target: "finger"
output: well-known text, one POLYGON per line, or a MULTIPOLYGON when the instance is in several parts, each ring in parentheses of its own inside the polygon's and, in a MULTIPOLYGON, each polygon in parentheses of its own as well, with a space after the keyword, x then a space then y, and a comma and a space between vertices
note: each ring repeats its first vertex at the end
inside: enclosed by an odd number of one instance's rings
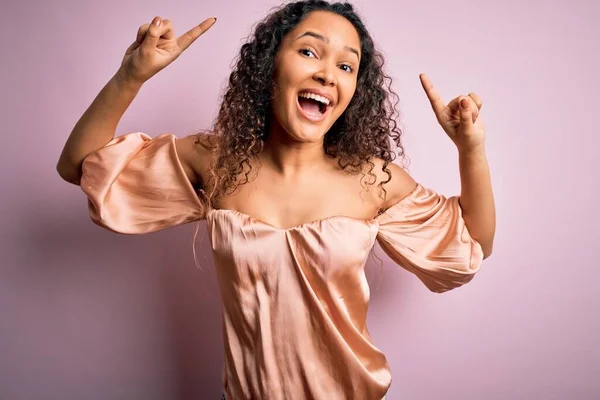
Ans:
POLYGON ((466 98, 469 102, 470 100, 470 108, 472 112, 473 118, 473 122, 477 122, 476 121, 479 115, 479 109, 476 105, 475 101, 470 97, 460 96, 459 96, 454 99, 448 104, 448 108, 450 108, 453 113, 459 113, 460 109, 460 100, 464 98, 466 98))
POLYGON ((444 102, 426 74, 423 73, 418 76, 420 76, 422 85, 424 89, 434 111, 437 116, 440 116, 442 112, 446 107, 444 102))
POLYGON ((162 21, 161 28, 163 28, 163 32, 160 37, 161 37, 165 39, 170 40, 175 38, 175 35, 171 21, 167 19, 166 19, 162 21))
POLYGON ((159 38, 161 19, 160 17, 155 17, 150 24, 147 29, 141 46, 143 50, 144 49, 153 49, 155 48, 159 38))
POLYGON ((186 50, 193 42, 205 32, 210 29, 217 19, 215 17, 207 19, 184 34, 177 39, 177 43, 182 51, 186 50))
POLYGON ((137 35, 136 40, 139 44, 143 43, 143 41, 150 25, 151 24, 145 24, 139 27, 137 35))
POLYGON ((469 97, 462 96, 460 102, 460 124, 465 128, 470 128, 473 124, 473 117, 472 110, 473 106, 469 97))
POLYGON ((448 103, 448 108, 449 108, 454 112, 458 112, 460 108, 460 101, 463 97, 464 96, 459 96, 455 98, 448 103))
POLYGON ((469 95, 469 97, 471 97, 478 109, 481 109, 482 105, 482 101, 478 95, 472 92, 469 95))
POLYGON ((141 46, 145 50, 154 50, 156 47, 160 38, 163 37, 168 38, 169 36, 173 37, 170 31, 172 30, 172 23, 168 20, 163 20, 159 17, 155 17, 152 22, 148 28, 144 39, 141 46))
MULTIPOLYGON (((481 109, 482 105, 482 101, 478 95, 474 93, 471 93, 467 96, 469 96, 471 101, 473 105, 477 107, 477 109, 481 109)), ((459 100, 464 96, 458 96, 449 103, 448 106, 453 111, 458 111, 459 109, 459 100)))

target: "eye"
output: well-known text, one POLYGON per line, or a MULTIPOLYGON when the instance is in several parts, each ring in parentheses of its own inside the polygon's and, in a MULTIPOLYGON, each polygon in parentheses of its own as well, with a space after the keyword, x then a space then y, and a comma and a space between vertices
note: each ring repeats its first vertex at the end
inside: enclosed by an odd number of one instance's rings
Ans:
POLYGON ((312 50, 307 48, 302 48, 304 49, 300 49, 299 52, 300 53, 308 57, 316 57, 316 56, 312 50))
POLYGON ((352 73, 354 70, 352 66, 348 64, 343 64, 339 66, 341 69, 347 72, 352 73))

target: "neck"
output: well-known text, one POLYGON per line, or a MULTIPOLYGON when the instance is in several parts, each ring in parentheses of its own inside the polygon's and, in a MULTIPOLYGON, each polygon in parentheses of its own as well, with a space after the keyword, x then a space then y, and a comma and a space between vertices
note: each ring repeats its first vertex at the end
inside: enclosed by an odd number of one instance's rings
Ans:
POLYGON ((303 142, 292 139, 279 125, 273 124, 265 143, 262 153, 263 160, 271 164, 278 173, 284 176, 291 176, 321 168, 327 163, 327 157, 325 153, 323 139, 316 142, 303 142))

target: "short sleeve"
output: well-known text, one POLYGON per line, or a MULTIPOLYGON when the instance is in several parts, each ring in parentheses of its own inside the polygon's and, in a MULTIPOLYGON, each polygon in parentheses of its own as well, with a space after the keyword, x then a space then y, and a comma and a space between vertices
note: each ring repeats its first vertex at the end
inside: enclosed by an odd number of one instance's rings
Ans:
POLYGON ((483 258, 483 252, 480 244, 471 237, 463 218, 458 196, 447 198, 417 183, 416 188, 407 196, 378 216, 379 226, 377 240, 381 247, 391 259, 407 270, 415 274, 431 291, 441 293, 463 285, 471 280, 475 274, 480 270, 483 258))
POLYGON ((81 188, 88 197, 90 218, 97 224, 112 231, 127 234, 136 234, 147 233, 198 220, 204 217, 205 208, 184 171, 176 151, 174 135, 164 134, 152 139, 144 133, 130 133, 114 139, 105 146, 87 156, 83 161, 82 168, 81 188))

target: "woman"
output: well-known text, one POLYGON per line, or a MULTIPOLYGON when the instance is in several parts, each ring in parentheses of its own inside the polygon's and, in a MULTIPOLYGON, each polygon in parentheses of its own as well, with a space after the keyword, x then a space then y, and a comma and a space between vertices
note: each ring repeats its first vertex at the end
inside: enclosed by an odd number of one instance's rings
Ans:
POLYGON ((462 188, 460 197, 447 198, 415 182, 402 168, 392 163, 391 137, 403 156, 388 77, 382 71, 383 58, 350 4, 305 1, 285 5, 256 26, 253 37, 243 45, 211 134, 194 135, 180 139, 166 133, 153 139, 142 133, 132 133, 113 139, 117 124, 143 83, 174 60, 217 20, 210 18, 177 39, 170 21, 158 18, 139 28, 137 40, 128 48, 120 68, 77 123, 66 144, 58 164, 58 172, 67 181, 80 185, 89 198, 92 221, 118 233, 139 234, 204 219, 209 230, 223 307, 224 358, 223 381, 225 395, 231 399, 382 399, 392 382, 386 357, 372 344, 366 325, 369 292, 363 268, 375 239, 392 259, 416 275, 431 291, 444 292, 469 282, 491 251, 495 227, 495 210, 484 146, 484 129, 478 116, 481 102, 477 95, 460 96, 445 105, 425 75, 420 78, 440 125, 458 147, 462 188))

